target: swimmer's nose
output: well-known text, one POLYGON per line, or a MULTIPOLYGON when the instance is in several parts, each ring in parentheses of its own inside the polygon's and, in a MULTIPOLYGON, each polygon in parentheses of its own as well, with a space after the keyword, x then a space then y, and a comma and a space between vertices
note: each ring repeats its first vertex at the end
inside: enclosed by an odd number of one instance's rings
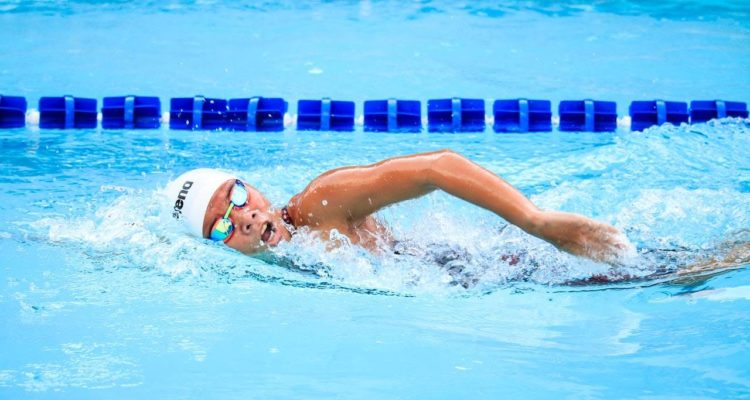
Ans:
POLYGON ((259 231, 264 223, 270 219, 269 215, 265 212, 258 210, 239 210, 233 218, 236 218, 237 228, 244 234, 251 234, 254 230, 259 231))

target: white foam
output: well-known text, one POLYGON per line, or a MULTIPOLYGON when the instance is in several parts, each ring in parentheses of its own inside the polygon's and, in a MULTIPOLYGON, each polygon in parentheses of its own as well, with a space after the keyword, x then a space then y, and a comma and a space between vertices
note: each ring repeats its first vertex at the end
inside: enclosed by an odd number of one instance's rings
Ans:
MULTIPOLYGON (((291 259, 301 271, 287 269, 233 252, 220 245, 183 236, 162 206, 159 191, 138 191, 119 186, 102 186, 103 191, 120 197, 101 206, 95 214, 66 218, 45 218, 32 225, 46 232, 50 241, 85 248, 84 254, 103 254, 116 265, 129 265, 174 276, 221 276, 230 279, 246 277, 248 272, 303 282, 330 282, 342 285, 401 291, 433 291, 443 293, 463 284, 482 290, 520 281, 556 284, 602 275, 614 278, 647 276, 664 267, 675 268, 690 261, 698 253, 710 252, 732 232, 750 225, 750 194, 728 181, 726 172, 747 164, 746 155, 739 149, 726 147, 726 143, 748 144, 747 128, 742 123, 721 121, 711 129, 712 140, 706 145, 705 137, 682 127, 664 127, 655 132, 615 136, 612 143, 583 153, 573 152, 569 157, 541 158, 513 163, 504 158, 482 164, 492 170, 505 173, 513 184, 534 188, 532 199, 543 208, 582 213, 618 227, 640 249, 689 249, 682 253, 637 252, 629 245, 616 268, 558 252, 553 246, 504 223, 499 217, 440 192, 391 207, 378 213, 399 240, 407 242, 410 254, 396 254, 385 243, 374 255, 333 232, 336 247, 302 228, 290 243, 283 243, 273 253, 291 259), (707 175, 715 178, 698 188, 676 186, 672 181, 687 182, 707 175), (453 251, 459 258, 436 263, 436 251, 447 257, 453 251), (708 155, 713 161, 700 162, 690 155, 699 151, 708 155), (694 164, 672 166, 674 159, 685 159, 694 164)), ((279 186, 265 177, 278 175, 280 166, 257 168, 240 175, 260 184, 259 188, 276 201, 288 200, 295 185, 279 186)), ((320 172, 297 164, 282 167, 288 182, 306 182, 320 172)), ((351 156, 338 156, 328 164, 351 162, 351 156)))

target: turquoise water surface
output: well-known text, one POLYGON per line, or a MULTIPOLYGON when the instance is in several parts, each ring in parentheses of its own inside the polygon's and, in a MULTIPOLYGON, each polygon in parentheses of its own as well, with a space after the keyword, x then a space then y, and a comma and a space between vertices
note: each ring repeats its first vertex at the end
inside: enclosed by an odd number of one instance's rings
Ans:
MULTIPOLYGON (((727 119, 706 124, 656 127, 643 132, 504 134, 401 134, 298 132, 291 128, 279 133, 11 129, 0 134, 0 398, 205 398, 209 399, 328 398, 649 398, 749 398, 750 389, 750 271, 742 260, 721 273, 674 280, 670 274, 697 260, 722 256, 726 243, 750 242, 750 121, 727 119), (303 233, 275 251, 295 264, 245 257, 220 246, 181 235, 164 208, 163 186, 182 172, 193 167, 218 167, 240 174, 280 206, 320 173, 335 167, 375 162, 387 157, 450 147, 509 180, 543 208, 582 213, 618 226, 639 249, 638 257, 615 269, 562 254, 484 211, 440 193, 385 209, 379 216, 415 251, 405 255, 374 255, 348 244, 327 253, 324 244, 303 233), (607 285, 570 285, 598 275, 646 277, 607 285), (446 268, 426 254, 434 250, 459 254, 446 268), (501 257, 506 254, 529 255, 513 266, 501 257)), ((393 97, 424 100, 451 97, 615 100, 622 116, 631 100, 750 100, 750 8, 743 2, 594 2, 514 2, 503 5, 481 2, 284 2, 238 3, 217 1, 131 2, 0 1, 0 94, 26 96, 32 108, 41 96, 70 94, 98 98, 131 93, 160 96, 166 111, 169 97, 203 95, 216 97, 279 96, 288 99, 293 113, 297 99, 329 97, 357 101, 393 97)))

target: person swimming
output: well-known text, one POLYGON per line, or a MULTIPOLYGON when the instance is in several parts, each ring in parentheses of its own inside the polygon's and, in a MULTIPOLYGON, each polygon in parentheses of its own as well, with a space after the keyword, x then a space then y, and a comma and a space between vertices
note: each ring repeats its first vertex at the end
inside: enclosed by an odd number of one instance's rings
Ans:
POLYGON ((275 208, 257 189, 232 174, 212 169, 197 169, 186 172, 167 185, 173 217, 181 221, 192 236, 224 242, 228 246, 246 254, 256 254, 289 240, 297 229, 304 227, 326 239, 335 230, 347 237, 352 243, 376 252, 384 244, 396 244, 388 227, 374 216, 377 211, 396 203, 420 197, 436 190, 440 190, 488 210, 532 235, 547 241, 563 251, 597 261, 615 264, 634 249, 625 236, 612 226, 577 214, 541 210, 519 191, 497 175, 451 150, 441 150, 387 159, 371 165, 343 167, 325 172, 313 180, 281 208, 275 208))

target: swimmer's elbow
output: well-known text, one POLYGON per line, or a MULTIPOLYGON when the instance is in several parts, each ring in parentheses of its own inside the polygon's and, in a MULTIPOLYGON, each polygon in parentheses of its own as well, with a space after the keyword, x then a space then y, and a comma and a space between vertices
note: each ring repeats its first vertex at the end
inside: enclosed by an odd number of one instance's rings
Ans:
POLYGON ((462 162, 466 161, 465 157, 454 151, 449 149, 442 149, 430 154, 425 174, 426 180, 425 184, 426 184, 434 188, 441 188, 446 177, 456 172, 462 162))
POLYGON ((443 149, 436 151, 434 154, 439 158, 443 159, 447 158, 450 159, 461 158, 465 158, 453 150, 449 149, 443 149))
POLYGON ((443 149, 434 153, 435 155, 434 160, 432 164, 434 169, 438 172, 444 172, 452 170, 469 161, 465 157, 458 153, 450 149, 443 149))

